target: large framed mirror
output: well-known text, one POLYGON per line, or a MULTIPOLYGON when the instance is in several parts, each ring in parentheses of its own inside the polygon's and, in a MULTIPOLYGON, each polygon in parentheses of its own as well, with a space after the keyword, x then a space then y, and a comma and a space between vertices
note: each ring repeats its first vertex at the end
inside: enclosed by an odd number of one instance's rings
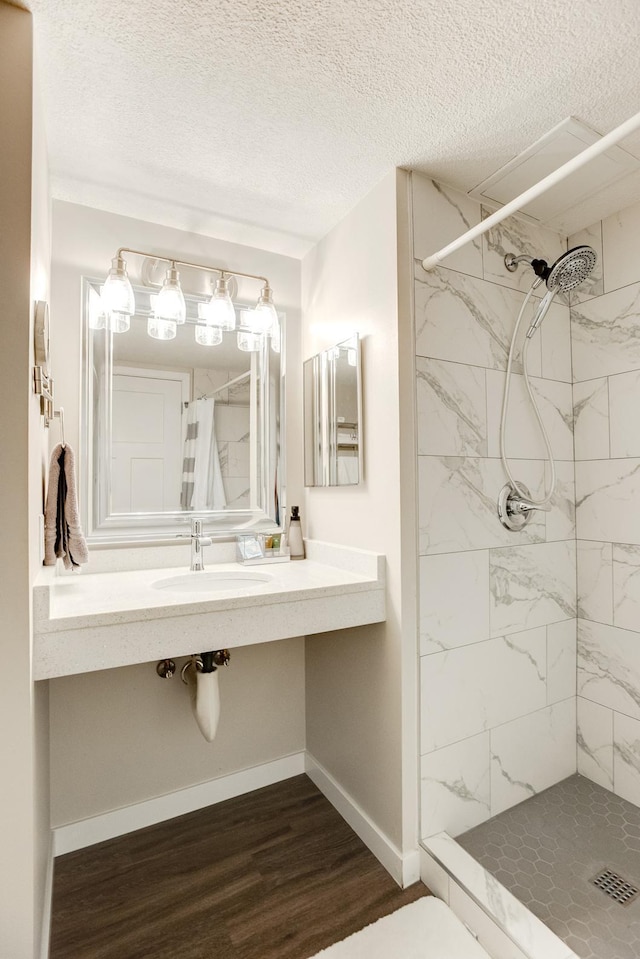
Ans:
POLYGON ((275 529, 283 515, 284 331, 285 316, 280 314, 282 352, 275 352, 272 341, 263 336, 249 337, 251 350, 241 349, 238 332, 222 332, 220 344, 208 346, 197 342, 198 306, 206 297, 185 294, 187 318, 170 341, 148 335, 154 290, 135 288, 136 312, 126 333, 109 332, 101 315, 100 280, 83 278, 83 373, 81 438, 84 526, 89 544, 165 541, 184 531, 193 516, 202 519, 208 532, 232 535, 239 531, 275 529))
POLYGON ((303 365, 305 460, 305 486, 340 486, 357 485, 362 480, 362 420, 360 343, 358 335, 354 334, 351 338, 307 360, 303 365))

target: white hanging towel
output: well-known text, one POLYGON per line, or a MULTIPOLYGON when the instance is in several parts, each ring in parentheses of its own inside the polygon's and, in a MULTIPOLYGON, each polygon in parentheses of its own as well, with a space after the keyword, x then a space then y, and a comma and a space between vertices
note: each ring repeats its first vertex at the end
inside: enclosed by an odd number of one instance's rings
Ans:
POLYGON ((88 550, 80 523, 75 468, 75 458, 72 448, 67 444, 56 444, 51 456, 45 511, 45 554, 44 565, 49 566, 55 565, 57 558, 61 558, 66 569, 78 569, 80 565, 89 562, 88 550))

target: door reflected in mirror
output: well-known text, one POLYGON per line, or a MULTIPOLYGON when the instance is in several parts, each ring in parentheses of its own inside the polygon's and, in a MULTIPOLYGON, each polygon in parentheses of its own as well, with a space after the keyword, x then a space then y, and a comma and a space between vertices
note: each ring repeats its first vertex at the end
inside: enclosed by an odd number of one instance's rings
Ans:
POLYGON ((355 333, 351 338, 305 361, 303 372, 304 394, 305 474, 305 486, 339 486, 356 485, 362 481, 362 429, 360 340, 355 333))
POLYGON ((282 478, 280 451, 280 431, 282 419, 281 358, 265 337, 253 337, 250 351, 239 348, 238 331, 215 331, 215 337, 197 336, 204 326, 198 319, 198 304, 205 298, 186 295, 187 322, 178 326, 171 340, 150 336, 147 329, 151 311, 150 290, 136 289, 137 311, 126 333, 112 333, 99 320, 99 282, 84 280, 84 304, 83 474, 86 480, 86 526, 90 543, 162 539, 183 529, 193 515, 203 517, 207 528, 223 532, 272 527, 279 521, 282 478), (207 339, 220 341, 206 346, 207 339))

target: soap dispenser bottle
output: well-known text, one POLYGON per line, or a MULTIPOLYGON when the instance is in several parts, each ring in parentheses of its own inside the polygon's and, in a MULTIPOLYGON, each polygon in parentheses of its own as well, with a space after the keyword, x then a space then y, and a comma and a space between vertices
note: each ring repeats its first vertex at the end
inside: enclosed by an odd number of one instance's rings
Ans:
POLYGON ((304 559, 305 555, 301 524, 298 506, 292 506, 291 511, 291 515, 289 524, 288 543, 290 550, 290 556, 292 560, 299 559, 304 559))

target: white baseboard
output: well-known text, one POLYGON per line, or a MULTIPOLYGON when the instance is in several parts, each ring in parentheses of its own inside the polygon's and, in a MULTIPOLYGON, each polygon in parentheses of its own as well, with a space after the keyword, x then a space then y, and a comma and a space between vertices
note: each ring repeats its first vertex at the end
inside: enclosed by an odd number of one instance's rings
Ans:
MULTIPOLYGON (((244 794, 256 789, 282 781, 305 772, 400 886, 405 888, 420 879, 420 861, 418 849, 402 854, 366 813, 321 764, 308 753, 300 752, 292 755, 162 796, 53 829, 51 862, 47 879, 47 902, 50 908, 54 856, 59 856, 244 794)), ((44 941, 46 924, 48 950, 49 913, 43 920, 43 949, 41 959, 48 959, 44 941)))
POLYGON ((42 916, 41 936, 40 959, 49 959, 50 936, 51 926, 53 882, 54 866, 54 835, 52 831, 49 844, 47 868, 44 891, 43 911, 42 916))
POLYGON ((405 888, 420 879, 420 858, 418 848, 407 853, 403 854, 395 845, 379 828, 368 815, 323 766, 319 763, 307 751, 305 769, 307 774, 317 787, 332 804, 351 828, 365 844, 400 886, 405 888))
POLYGON ((54 855, 59 856, 205 807, 287 779, 305 772, 305 752, 300 752, 181 790, 54 829, 54 855))

